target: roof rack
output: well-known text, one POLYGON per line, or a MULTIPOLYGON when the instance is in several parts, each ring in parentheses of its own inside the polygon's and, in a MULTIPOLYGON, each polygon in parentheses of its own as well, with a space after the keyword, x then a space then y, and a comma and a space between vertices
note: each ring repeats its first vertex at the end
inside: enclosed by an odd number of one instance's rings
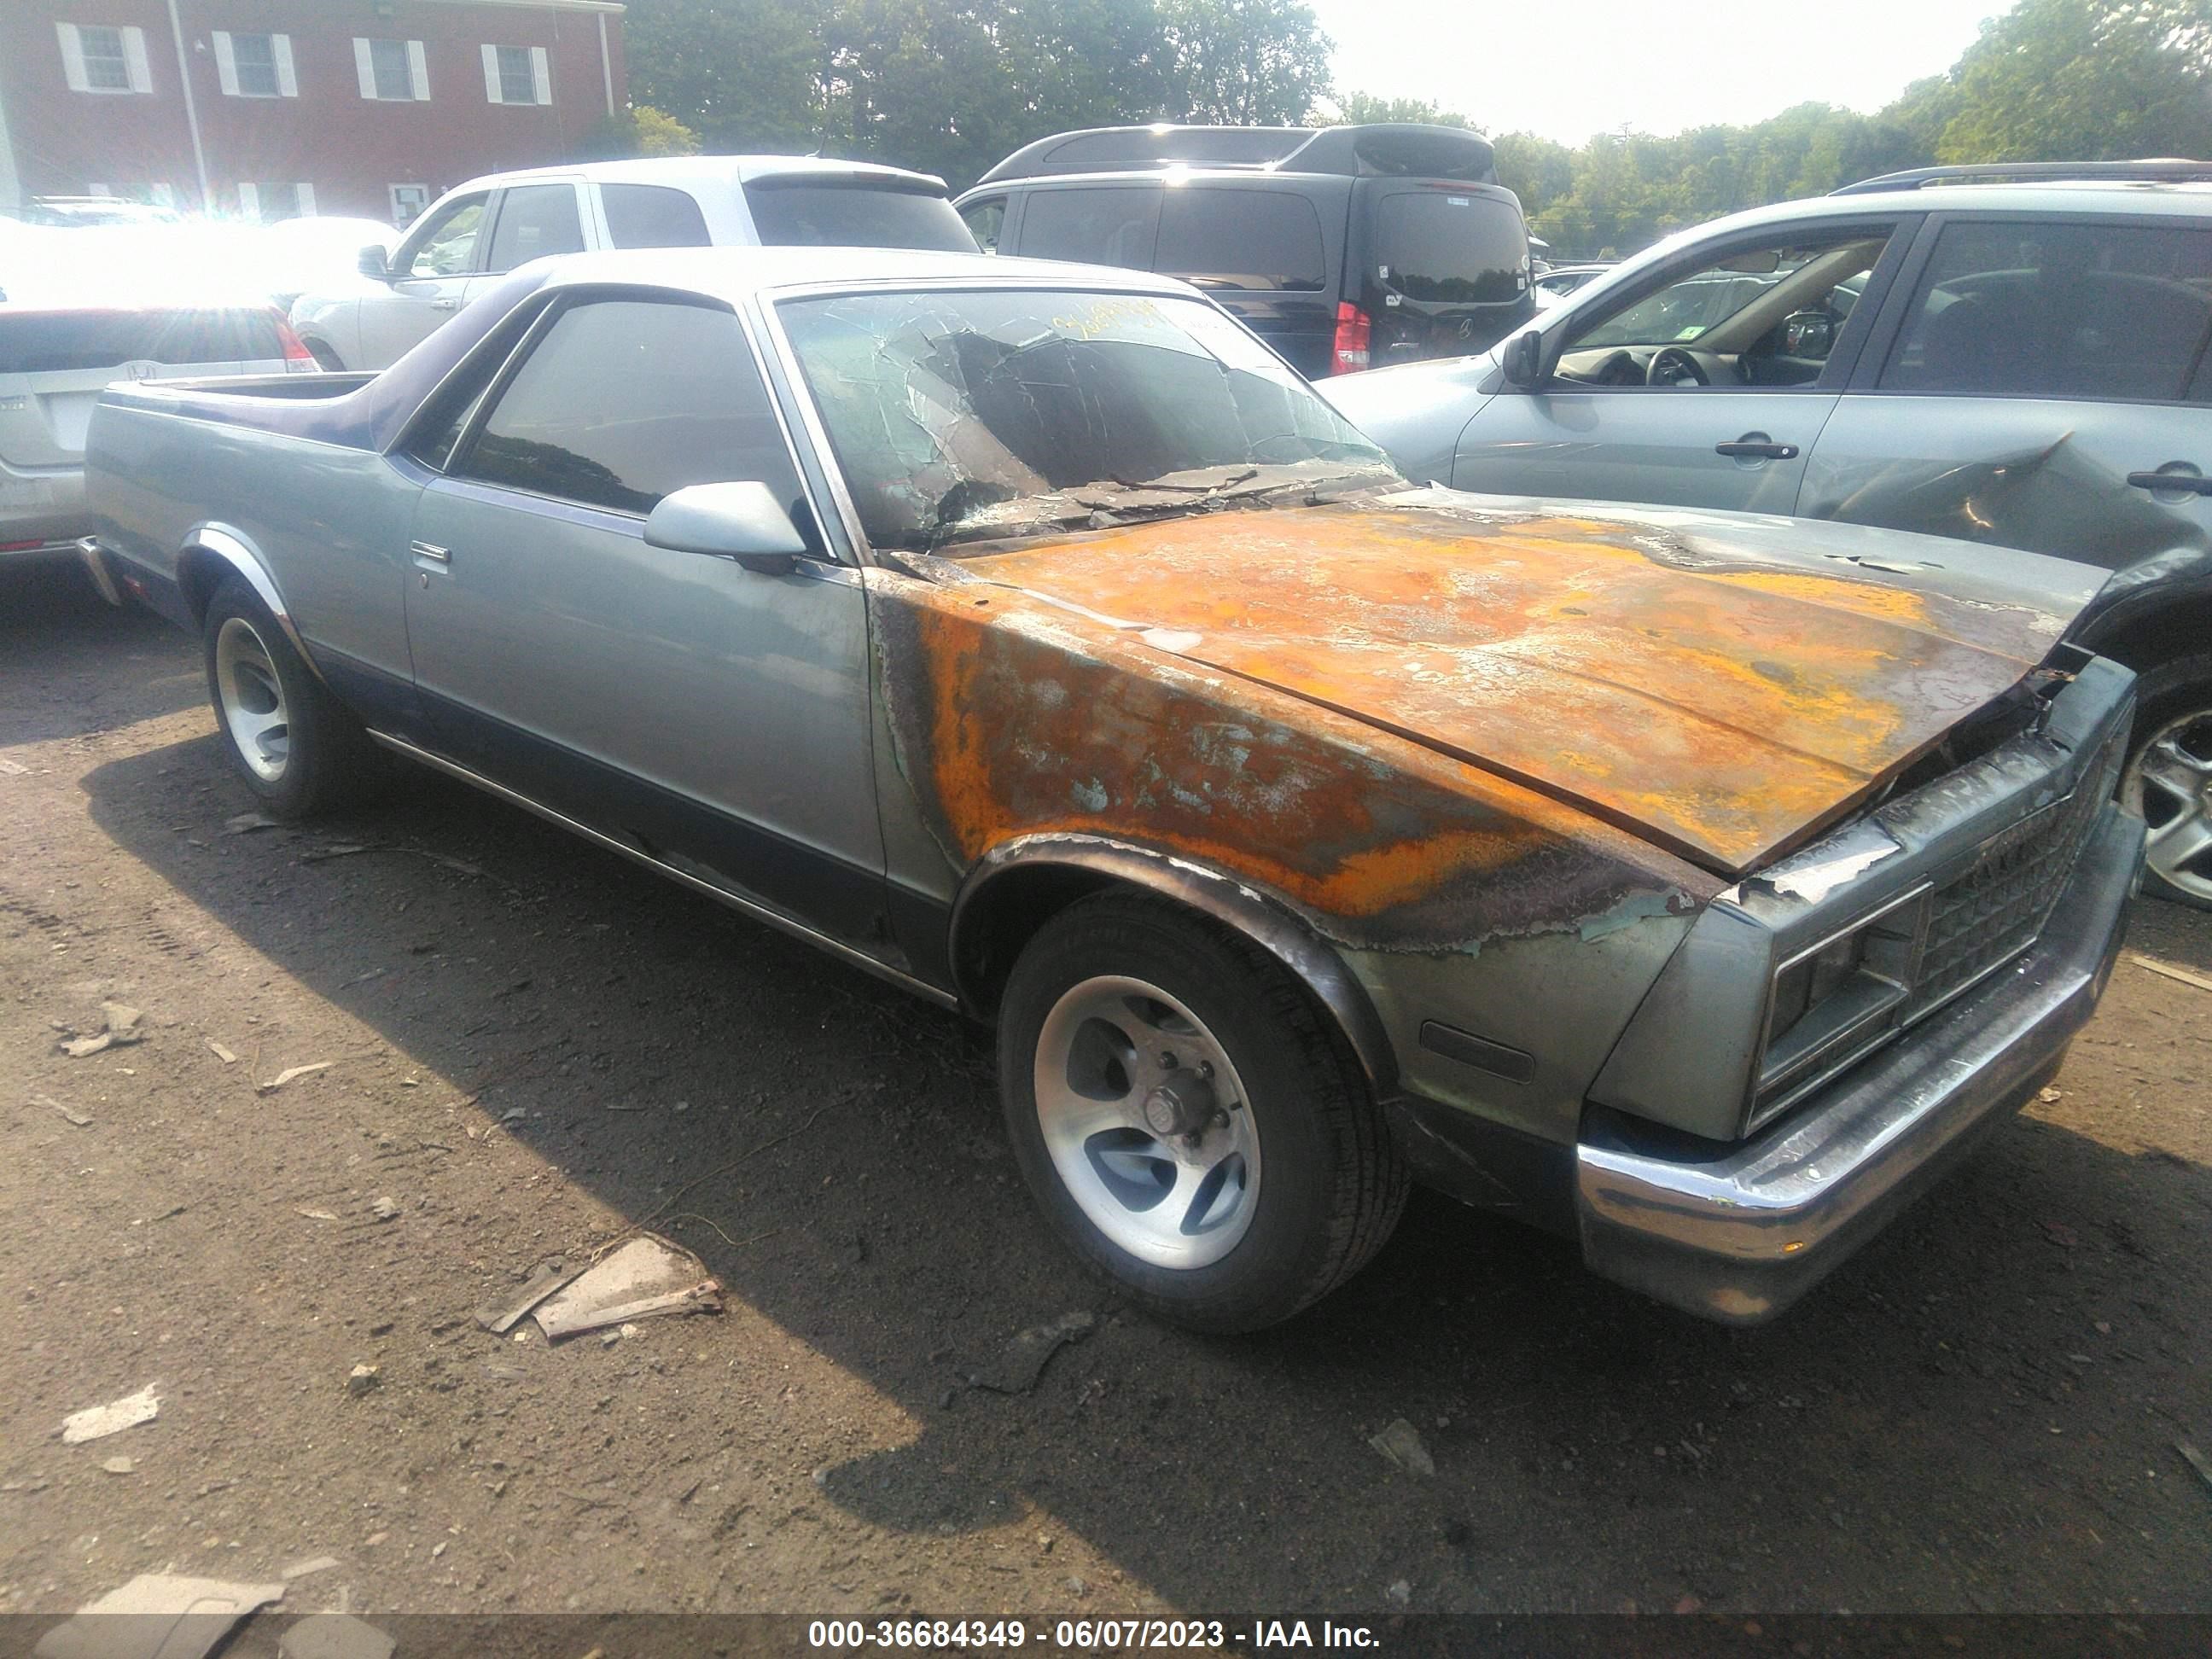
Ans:
POLYGON ((1489 142, 1468 130, 1414 124, 1366 124, 1322 128, 1158 125, 1096 128, 1059 133, 1022 147, 982 176, 980 184, 1061 174, 1137 171, 1190 167, 1309 173, 1420 176, 1495 184, 1495 155, 1489 142))
POLYGON ((1845 196, 1919 189, 1926 186, 1977 182, 2014 182, 2096 181, 2159 183, 2212 182, 2212 162, 2178 158, 2158 158, 2130 161, 2058 162, 2017 162, 1931 167, 1894 172, 1839 187, 1830 194, 1845 196))

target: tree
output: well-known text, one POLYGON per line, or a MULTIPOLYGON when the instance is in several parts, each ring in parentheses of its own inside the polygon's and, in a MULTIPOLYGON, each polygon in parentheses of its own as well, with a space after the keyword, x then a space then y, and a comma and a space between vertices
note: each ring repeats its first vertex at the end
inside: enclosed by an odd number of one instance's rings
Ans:
POLYGON ((1300 125, 1330 88, 1329 58, 1334 45, 1321 30, 1310 7, 1297 0, 1155 0, 1166 55, 1168 92, 1181 118, 1195 123, 1229 125, 1300 125))
POLYGON ((819 139, 821 29, 830 0, 633 0, 623 22, 630 90, 636 103, 664 112, 718 151, 801 151, 811 149, 819 139))
POLYGON ((1445 109, 1432 101, 1407 97, 1385 98, 1369 94, 1355 92, 1337 96, 1338 119, 1352 124, 1404 123, 1446 126, 1473 130, 1475 124, 1461 112, 1445 109))

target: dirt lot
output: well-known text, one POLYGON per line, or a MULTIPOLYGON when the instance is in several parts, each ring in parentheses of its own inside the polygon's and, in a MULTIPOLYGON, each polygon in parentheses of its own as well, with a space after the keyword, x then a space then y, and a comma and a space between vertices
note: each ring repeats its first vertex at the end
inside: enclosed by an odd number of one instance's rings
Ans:
MULTIPOLYGON (((109 611, 67 566, 0 569, 0 1611, 64 1611, 142 1571, 258 1578, 319 1554, 338 1565, 297 1582, 288 1606, 403 1611, 649 1609, 1381 1612, 1400 1579, 1417 1610, 2212 1610, 2212 1494, 2175 1445, 2212 1447, 2212 994, 2126 963, 2057 1086, 1938 1195, 1778 1327, 1738 1334, 1698 1325, 1583 1275, 1567 1246, 1423 1200, 1376 1266, 1321 1310, 1259 1340, 1206 1342, 1124 1315, 1048 1240, 999 1141, 986 1048, 957 1023, 455 785, 428 778, 384 810, 312 830, 225 833, 250 802, 221 768, 193 643, 147 615, 109 611), (729 1289, 727 1311, 549 1347, 489 1336, 470 1314, 545 1255, 588 1249, 647 1221, 698 1252, 729 1289), (958 1377, 1019 1329, 1080 1308, 1099 1320, 1025 1397, 966 1390, 958 1377), (62 1443, 63 1417, 155 1383, 159 1419, 86 1444, 62 1443), (58 1025, 97 1030, 103 998, 144 1009, 147 1041, 78 1060, 57 1052, 58 1025), (1366 1439, 1401 1415, 1425 1437, 1437 1474, 1401 1474, 1366 1439), (380 1367, 380 1387, 349 1394, 358 1364, 380 1367), (327 1060, 270 1094, 255 1083, 327 1060)), ((2151 903, 2138 911, 2131 949, 2212 974, 2212 918, 2151 903)))

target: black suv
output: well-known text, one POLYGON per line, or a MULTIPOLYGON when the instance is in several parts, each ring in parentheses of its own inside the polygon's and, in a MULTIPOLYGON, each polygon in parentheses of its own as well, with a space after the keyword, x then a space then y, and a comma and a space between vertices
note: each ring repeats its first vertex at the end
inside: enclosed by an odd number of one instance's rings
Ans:
POLYGON ((985 251, 1140 269, 1175 276, 1207 290, 1310 378, 1484 350, 1533 315, 1529 243, 1518 198, 1498 184, 1492 145, 1465 130, 1395 123, 1325 128, 1148 126, 1091 129, 1057 135, 1023 147, 955 203, 985 251))

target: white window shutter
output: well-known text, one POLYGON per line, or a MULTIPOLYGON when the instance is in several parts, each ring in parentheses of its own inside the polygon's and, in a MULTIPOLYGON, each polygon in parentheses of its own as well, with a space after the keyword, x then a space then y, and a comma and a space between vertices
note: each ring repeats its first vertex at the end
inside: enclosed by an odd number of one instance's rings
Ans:
POLYGON ((408 52, 413 95, 416 101, 428 101, 430 96, 424 44, 420 40, 409 40, 408 52))
POLYGON ((249 182, 240 182, 238 185, 238 197, 241 216, 250 218, 258 218, 260 209, 258 185, 249 182))
POLYGON ((228 32, 212 31, 211 36, 216 55, 220 89, 224 95, 234 97, 239 95, 235 54, 231 35, 228 32))
POLYGON ((487 102, 496 104, 503 102, 498 49, 495 45, 485 44, 481 47, 487 102))
POLYGON ((70 90, 86 93, 90 90, 85 70, 81 40, 77 26, 66 22, 57 22, 56 27, 63 58, 66 83, 70 90))
POLYGON ((364 100, 374 100, 377 95, 373 58, 369 40, 356 37, 353 42, 360 94, 364 100))
POLYGON ((288 34, 278 33, 272 35, 272 49, 280 96, 296 99, 298 93, 295 70, 290 40, 288 34))
POLYGON ((532 47, 531 57, 535 100, 539 106, 550 105, 551 100, 549 55, 546 47, 532 47))
POLYGON ((317 213, 314 187, 311 182, 299 182, 295 185, 297 213, 302 216, 315 216, 317 213))
POLYGON ((131 90, 136 94, 150 94, 152 90, 149 65, 143 27, 124 27, 120 32, 125 52, 131 90))

